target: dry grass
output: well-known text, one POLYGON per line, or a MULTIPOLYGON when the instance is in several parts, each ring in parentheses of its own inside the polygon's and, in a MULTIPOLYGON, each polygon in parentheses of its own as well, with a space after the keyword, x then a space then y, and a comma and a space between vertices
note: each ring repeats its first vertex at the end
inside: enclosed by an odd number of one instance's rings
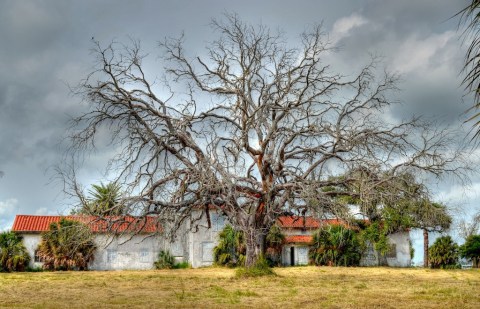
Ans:
POLYGON ((275 269, 278 276, 257 278, 241 279, 235 278, 234 270, 217 268, 169 270, 158 271, 64 272, 22 273, 0 274, 0 307, 43 308, 93 307, 190 308, 222 308, 227 307, 250 308, 446 308, 478 308, 480 303, 478 288, 480 284, 480 270, 442 270, 371 268, 298 267, 275 269))

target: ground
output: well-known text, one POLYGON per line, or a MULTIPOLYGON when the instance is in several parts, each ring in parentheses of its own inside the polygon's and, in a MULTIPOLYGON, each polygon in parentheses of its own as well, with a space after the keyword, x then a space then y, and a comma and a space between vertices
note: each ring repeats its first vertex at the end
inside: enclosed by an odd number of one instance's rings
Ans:
POLYGON ((235 278, 235 270, 220 268, 138 271, 41 272, 37 273, 0 273, 0 307, 43 308, 79 307, 86 308, 90 307, 187 308, 222 308, 226 307, 243 308, 431 308, 477 308, 480 301, 478 290, 480 283, 480 270, 432 270, 418 269, 309 267, 276 268, 277 276, 245 279, 235 278))

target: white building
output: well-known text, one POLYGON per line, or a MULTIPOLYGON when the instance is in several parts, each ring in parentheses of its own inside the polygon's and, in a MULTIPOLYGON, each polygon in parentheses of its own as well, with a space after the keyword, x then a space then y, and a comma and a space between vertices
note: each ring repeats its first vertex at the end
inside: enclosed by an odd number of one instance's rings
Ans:
MULTIPOLYGON (((224 218, 216 214, 211 215, 212 227, 208 230, 206 222, 199 227, 198 231, 193 232, 186 226, 178 232, 176 240, 172 243, 162 236, 161 229, 152 216, 145 221, 129 218, 123 223, 115 227, 117 234, 107 233, 110 229, 109 222, 86 216, 66 216, 65 218, 81 221, 89 226, 94 234, 97 249, 90 269, 101 270, 144 269, 152 269, 160 251, 167 250, 174 256, 177 262, 187 261, 193 267, 209 266, 213 264, 213 248, 218 244, 218 234, 223 228, 225 224, 224 218)), ((309 260, 308 252, 314 230, 325 224, 339 224, 339 220, 320 220, 310 217, 283 216, 279 218, 277 223, 282 229, 286 237, 282 252, 282 264, 286 266, 291 265, 307 265, 309 260)), ((51 223, 60 221, 61 216, 43 216, 17 215, 11 230, 23 236, 23 241, 31 257, 31 267, 41 266, 41 262, 37 259, 35 252, 41 240, 41 233, 47 231, 51 223)), ((411 266, 410 255, 409 232, 391 234, 390 239, 392 249, 387 256, 388 266, 405 267, 411 266)), ((372 250, 362 258, 361 264, 367 266, 379 265, 379 256, 372 250)))

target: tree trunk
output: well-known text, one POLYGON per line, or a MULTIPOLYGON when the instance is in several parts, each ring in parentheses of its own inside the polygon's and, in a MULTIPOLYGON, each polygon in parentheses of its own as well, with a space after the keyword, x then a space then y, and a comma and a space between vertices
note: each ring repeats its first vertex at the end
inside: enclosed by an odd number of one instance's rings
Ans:
POLYGON ((472 260, 472 268, 479 268, 480 264, 480 259, 475 257, 472 260))
POLYGON ((427 229, 423 229, 424 245, 424 267, 427 268, 429 267, 429 259, 428 255, 429 243, 429 237, 427 229))
POLYGON ((254 267, 257 262, 260 256, 263 254, 264 250, 265 234, 260 230, 254 229, 249 230, 245 231, 246 251, 245 267, 254 267))

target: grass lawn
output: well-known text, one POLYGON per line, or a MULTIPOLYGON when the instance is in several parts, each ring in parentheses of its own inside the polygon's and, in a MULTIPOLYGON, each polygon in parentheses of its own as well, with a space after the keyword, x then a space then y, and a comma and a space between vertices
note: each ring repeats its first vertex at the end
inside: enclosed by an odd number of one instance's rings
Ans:
POLYGON ((296 267, 275 269, 277 276, 245 279, 235 278, 235 270, 219 268, 166 270, 159 271, 59 272, 24 273, 0 273, 0 307, 41 308, 95 307, 182 308, 222 308, 227 307, 250 308, 383 308, 480 308, 480 270, 441 270, 373 268, 296 267))

